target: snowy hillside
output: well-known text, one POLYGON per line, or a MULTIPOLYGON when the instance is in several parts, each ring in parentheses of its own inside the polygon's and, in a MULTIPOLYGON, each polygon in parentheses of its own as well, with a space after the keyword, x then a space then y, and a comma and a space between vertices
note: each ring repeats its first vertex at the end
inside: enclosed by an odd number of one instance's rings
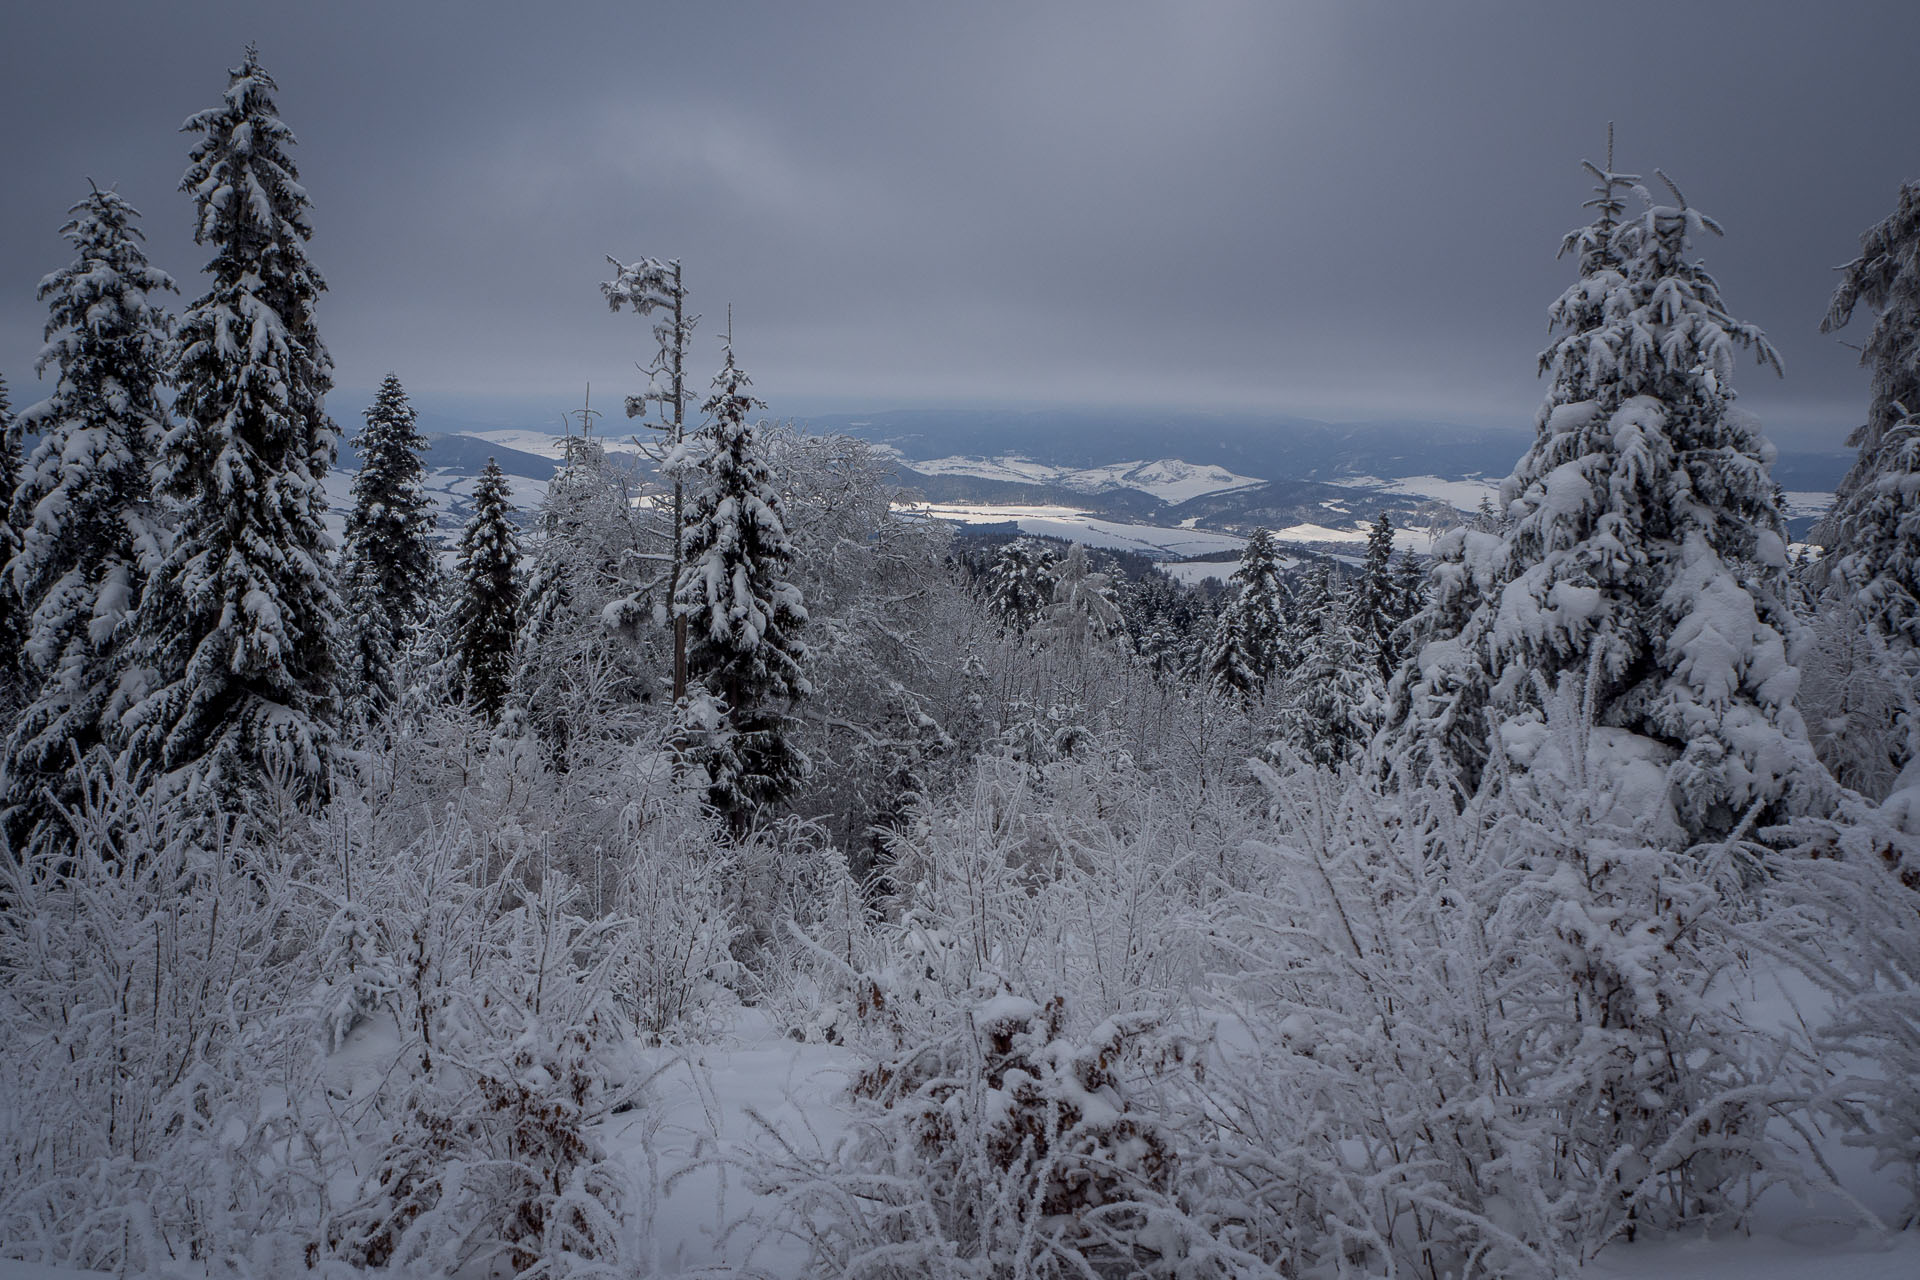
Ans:
POLYGON ((1115 462, 1092 468, 1069 468, 1038 463, 1024 457, 1013 455, 994 458, 952 457, 907 461, 902 465, 920 475, 965 476, 1018 483, 1041 484, 1094 494, 1129 488, 1170 504, 1180 504, 1196 497, 1252 487, 1264 482, 1258 478, 1238 475, 1220 466, 1192 464, 1175 459, 1115 462))

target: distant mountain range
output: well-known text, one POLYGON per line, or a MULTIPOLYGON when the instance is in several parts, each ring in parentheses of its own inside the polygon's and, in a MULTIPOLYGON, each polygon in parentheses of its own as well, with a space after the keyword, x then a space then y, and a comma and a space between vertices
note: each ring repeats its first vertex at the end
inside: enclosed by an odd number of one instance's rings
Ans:
MULTIPOLYGON (((893 452, 900 484, 935 503, 1070 508, 1102 521, 1233 532, 1261 525, 1344 542, 1383 511, 1402 529, 1448 524, 1492 494, 1530 442, 1529 431, 1426 422, 1330 423, 1298 418, 1202 412, 909 410, 874 414, 817 416, 798 420, 805 430, 863 437, 893 452)), ((441 524, 451 533, 469 514, 472 483, 491 456, 511 478, 517 504, 532 509, 558 465, 561 436, 557 428, 476 426, 428 434, 429 485, 441 502, 441 524)), ((1773 473, 1787 493, 1790 525, 1800 536, 1825 506, 1852 457, 1844 452, 1781 454, 1773 473)), ((342 513, 356 458, 349 444, 328 487, 342 513)), ((652 468, 623 437, 607 437, 606 446, 645 474, 652 468)))

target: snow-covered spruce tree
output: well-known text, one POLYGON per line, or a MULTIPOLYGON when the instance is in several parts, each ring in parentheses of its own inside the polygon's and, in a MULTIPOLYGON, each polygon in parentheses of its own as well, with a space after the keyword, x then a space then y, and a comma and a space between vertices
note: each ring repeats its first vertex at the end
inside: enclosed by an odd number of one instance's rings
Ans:
POLYGON ((990 607, 1008 629, 1017 634, 1024 634, 1044 615, 1053 598, 1054 561, 1046 546, 1036 539, 1021 537, 1007 544, 994 562, 989 574, 987 591, 990 607))
POLYGON ((230 804, 270 771, 307 803, 323 801, 328 789, 335 694, 331 641, 340 613, 330 562, 323 477, 336 451, 336 429, 323 410, 332 364, 315 328, 314 307, 325 282, 306 259, 310 205, 288 152, 295 138, 275 112, 273 81, 250 46, 218 106, 190 117, 183 129, 200 135, 181 186, 196 202, 196 242, 214 246, 209 290, 189 307, 177 331, 177 424, 166 435, 156 480, 179 510, 175 536, 142 601, 140 633, 152 680, 128 718, 133 758, 191 798, 230 804))
POLYGON ((1681 200, 1661 206, 1637 186, 1647 208, 1622 221, 1616 191, 1631 179, 1598 168, 1601 217, 1566 241, 1580 255, 1581 277, 1549 313, 1563 334, 1541 358, 1551 382, 1533 446, 1501 488, 1505 535, 1465 534, 1444 551, 1431 612, 1472 608, 1431 631, 1395 709, 1416 735, 1449 731, 1484 742, 1487 726, 1456 715, 1442 727, 1443 713, 1484 697, 1509 753, 1524 766, 1538 737, 1545 701, 1564 680, 1573 682, 1626 761, 1655 755, 1666 773, 1673 814, 1688 840, 1713 840, 1755 831, 1802 808, 1825 783, 1792 702, 1798 675, 1786 660, 1785 636, 1794 625, 1787 603, 1785 533, 1769 472, 1773 450, 1753 420, 1733 407, 1734 356, 1743 346, 1777 369, 1778 359, 1758 329, 1727 314, 1714 279, 1689 254, 1693 236, 1720 228, 1681 200), (1474 564, 1473 592, 1455 591, 1441 573, 1474 564), (1447 706, 1447 690, 1473 691, 1447 706))
MULTIPOLYGON (((1570 332, 1547 353, 1553 382, 1535 445, 1502 488, 1510 529, 1505 544, 1506 574, 1487 651, 1499 676, 1493 699, 1516 759, 1542 714, 1543 693, 1567 678, 1584 684, 1596 724, 1647 740, 1667 759, 1671 804, 1690 839, 1721 839, 1789 816, 1826 784, 1792 702, 1798 674, 1787 662, 1785 637, 1795 626, 1788 603, 1785 531, 1770 473, 1774 451, 1754 420, 1734 407, 1731 380, 1738 347, 1778 369, 1777 357, 1758 328, 1729 316, 1713 279, 1690 255, 1692 237, 1720 227, 1685 204, 1656 205, 1642 188, 1646 212, 1613 228, 1610 239, 1622 268, 1607 279, 1599 323, 1570 332)), ((1579 285, 1555 310, 1562 327, 1584 324, 1592 290, 1579 285)))
POLYGON ((458 597, 454 618, 454 645, 464 694, 477 713, 490 723, 497 721, 510 690, 521 603, 519 568, 521 556, 505 475, 491 456, 474 490, 474 513, 461 535, 456 573, 458 597))
POLYGON ((1359 643, 1363 658, 1372 663, 1383 687, 1399 667, 1401 655, 1396 633, 1405 616, 1402 611, 1400 590, 1394 574, 1393 555, 1393 526, 1386 513, 1382 511, 1369 534, 1360 577, 1355 587, 1351 602, 1349 622, 1359 643))
POLYGON ((39 371, 59 370, 53 395, 23 412, 19 425, 40 437, 14 492, 9 526, 20 530, 6 585, 17 594, 27 623, 28 701, 5 745, 15 826, 22 831, 42 827, 57 805, 75 804, 83 784, 84 759, 100 748, 117 749, 116 698, 127 663, 127 623, 147 575, 158 561, 164 536, 153 500, 149 467, 168 418, 161 400, 168 318, 151 296, 174 287, 170 276, 147 263, 136 213, 118 194, 95 189, 73 207, 62 231, 78 252, 74 262, 42 280, 38 294, 50 307, 39 371))
POLYGON ((1114 594, 1111 574, 1094 571, 1085 547, 1075 542, 1060 563, 1053 589, 1053 602, 1045 614, 1047 628, 1069 642, 1082 643, 1107 637, 1120 629, 1121 615, 1114 594))
MULTIPOLYGON (((1875 323, 1861 351, 1861 362, 1871 370, 1871 400, 1866 421, 1849 438, 1859 457, 1839 488, 1834 509, 1813 536, 1826 547, 1827 555, 1811 567, 1823 597, 1823 611, 1855 614, 1841 624, 1850 628, 1865 620, 1889 649, 1883 679, 1911 692, 1915 651, 1920 648, 1920 181, 1902 185, 1896 211, 1861 236, 1861 254, 1845 267, 1821 329, 1831 333, 1847 325, 1863 303, 1875 313, 1875 323)), ((1826 739, 1856 749, 1870 742, 1887 760, 1875 774, 1897 774, 1915 755, 1913 736, 1920 731, 1903 712, 1889 720, 1879 704, 1863 708, 1809 699, 1803 706, 1810 715, 1830 723, 1826 739)), ((1833 673, 1835 686, 1853 685, 1873 673, 1833 673)))
MULTIPOLYGON (((1485 651, 1493 619, 1489 603, 1497 596, 1507 570, 1496 514, 1483 497, 1479 518, 1444 533, 1435 544, 1424 603, 1405 625, 1403 659, 1390 684, 1386 723, 1408 768, 1438 772, 1466 792, 1477 787, 1488 756, 1486 717, 1493 672, 1485 651)), ((1592 222, 1565 235, 1558 255, 1574 257, 1579 278, 1549 309, 1549 326, 1563 328, 1566 336, 1539 357, 1539 371, 1554 378, 1536 422, 1536 450, 1545 439, 1553 409, 1594 396, 1610 365, 1609 346, 1590 347, 1582 340, 1606 320, 1608 299, 1622 300, 1625 281, 1617 232, 1627 211, 1622 193, 1637 179, 1612 171, 1610 133, 1607 168, 1585 165, 1600 182, 1584 207, 1595 211, 1592 222)))
POLYGON ((798 634, 808 619, 800 593, 783 576, 794 553, 783 524, 782 504, 746 416, 756 407, 746 374, 736 366, 729 336, 723 364, 704 409, 709 421, 700 433, 698 458, 686 463, 689 500, 683 566, 675 591, 675 610, 688 619, 689 699, 701 705, 685 710, 686 723, 700 731, 694 753, 709 775, 709 799, 737 834, 746 831, 758 810, 788 794, 804 773, 806 762, 796 749, 790 705, 812 691, 804 669, 809 650, 798 634))
POLYGON ((19 550, 20 538, 12 522, 10 502, 18 484, 22 467, 18 425, 12 412, 4 378, 0 378, 0 715, 12 715, 22 699, 25 673, 20 662, 26 629, 23 606, 7 568, 19 550))
POLYGON ((343 576, 354 606, 351 622, 353 644, 342 687, 371 707, 390 704, 398 695, 396 665, 406 651, 413 630, 425 620, 438 584, 432 509, 422 482, 422 454, 427 446, 416 427, 416 415, 397 376, 388 373, 365 414, 366 427, 354 443, 363 463, 352 484, 353 507, 346 521, 343 576))
POLYGON ((1295 615, 1308 627, 1296 648, 1276 726, 1283 742, 1304 759, 1322 767, 1337 768, 1363 754, 1377 727, 1384 689, 1363 638, 1356 636, 1349 620, 1347 598, 1332 585, 1330 569, 1323 565, 1311 576, 1295 615))
POLYGON ((515 704, 524 711, 554 767, 564 771, 574 764, 573 741, 583 731, 599 734, 630 718, 638 704, 651 697, 653 672, 643 658, 648 635, 635 626, 638 602, 628 593, 643 534, 627 496, 625 480, 599 440, 584 432, 564 439, 564 463, 549 483, 537 523, 515 669, 515 704))
POLYGON ((1283 624, 1278 556, 1270 532, 1263 527, 1254 531, 1229 582, 1239 590, 1222 609, 1205 652, 1202 665, 1206 679, 1215 690, 1245 699, 1258 698, 1281 667, 1283 624))

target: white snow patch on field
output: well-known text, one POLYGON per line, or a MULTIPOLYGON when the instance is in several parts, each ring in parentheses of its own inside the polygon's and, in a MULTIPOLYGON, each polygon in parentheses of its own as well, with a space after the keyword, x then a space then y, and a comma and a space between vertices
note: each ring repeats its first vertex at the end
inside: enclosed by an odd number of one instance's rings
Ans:
POLYGON ((1352 476, 1333 479, 1328 482, 1345 487, 1373 489, 1403 496, 1420 497, 1447 503, 1460 511, 1471 512, 1478 510, 1482 497, 1497 503, 1499 481, 1478 477, 1462 479, 1447 479, 1433 474, 1389 479, 1370 476, 1352 476))
MULTIPOLYGON (((1080 509, 1054 505, 918 503, 897 507, 903 513, 967 524, 1014 523, 1023 534, 1061 538, 1093 547, 1134 551, 1158 558, 1175 559, 1224 551, 1238 552, 1246 540, 1234 534, 1194 528, 1189 521, 1175 527, 1126 523, 1102 519, 1080 509)), ((1359 521, 1348 528, 1306 523, 1271 530, 1279 542, 1364 546, 1369 525, 1359 521)), ((1395 547, 1425 553, 1431 544, 1427 531, 1400 529, 1394 532, 1395 547)))
MULTIPOLYGON (((507 428, 460 432, 460 434, 502 447, 557 460, 562 459, 565 436, 535 429, 507 428)), ((610 453, 639 453, 638 448, 627 435, 601 435, 596 433, 595 439, 610 453)))
POLYGON ((1123 489, 1137 490, 1173 505, 1198 497, 1239 490, 1266 483, 1258 478, 1239 475, 1218 465, 1194 464, 1177 459, 1117 462, 1092 468, 1078 469, 1035 462, 1020 455, 1000 457, 954 456, 906 463, 909 468, 923 475, 961 476, 1017 483, 1042 484, 1091 494, 1123 489))
POLYGON ((1832 492, 1812 491, 1785 491, 1784 496, 1783 514, 1790 518, 1796 518, 1823 515, 1833 504, 1835 496, 1832 492))
POLYGON ((1014 523, 1022 533, 1059 538, 1098 548, 1134 551, 1158 558, 1182 557, 1224 550, 1238 550, 1245 540, 1234 535, 1204 530, 1130 524, 1096 518, 1087 512, 1062 506, 934 503, 906 505, 900 509, 913 514, 965 524, 1014 523))

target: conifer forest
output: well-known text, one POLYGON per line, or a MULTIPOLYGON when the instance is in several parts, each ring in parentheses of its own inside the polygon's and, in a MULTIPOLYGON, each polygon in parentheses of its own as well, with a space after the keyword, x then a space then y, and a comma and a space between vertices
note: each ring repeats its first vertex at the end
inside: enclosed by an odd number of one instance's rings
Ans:
POLYGON ((941 1280, 1920 1275, 1920 163, 1887 172, 1880 220, 1805 255, 1841 263, 1821 328, 1859 349, 1852 465, 1811 533, 1792 533, 1768 428, 1740 399, 1782 360, 1741 307, 1747 281, 1703 265, 1743 212, 1696 207, 1680 173, 1569 154, 1566 218, 1537 231, 1552 270, 1531 437, 1490 500, 1418 541, 1384 509, 1347 551, 1296 546, 1264 523, 1228 527, 1239 553, 1210 587, 1094 542, 972 532, 915 508, 888 447, 772 415, 751 376, 771 340, 700 285, 710 265, 650 240, 580 249, 603 279, 572 302, 631 346, 632 376, 572 424, 537 496, 490 459, 449 508, 434 494, 404 346, 353 421, 330 411, 326 188, 308 189, 270 58, 240 38, 180 137, 178 206, 191 209, 192 260, 149 242, 130 194, 80 181, 35 296, 45 320, 35 383, 0 393, 0 1277, 931 1277, 941 1280))

